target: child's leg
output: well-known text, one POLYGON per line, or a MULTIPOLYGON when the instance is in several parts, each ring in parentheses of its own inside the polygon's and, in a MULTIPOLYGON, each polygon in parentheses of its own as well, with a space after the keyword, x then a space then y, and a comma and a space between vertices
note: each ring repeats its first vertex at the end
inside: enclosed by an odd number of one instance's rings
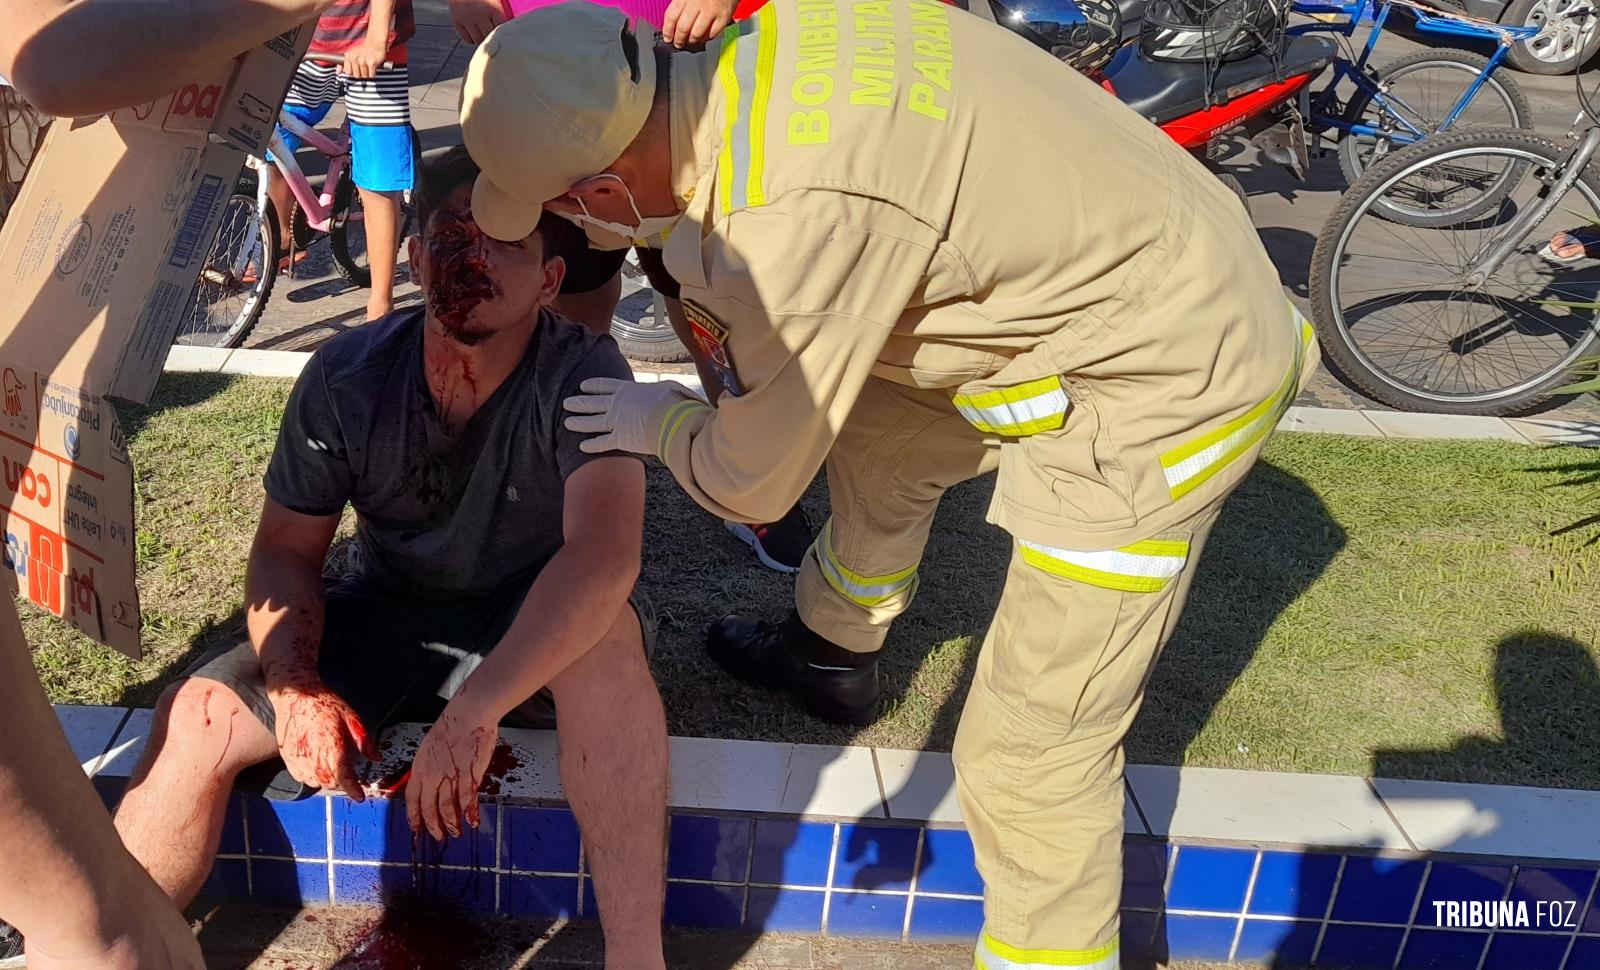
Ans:
POLYGON ((393 310, 393 290, 399 240, 401 197, 400 192, 379 192, 358 186, 364 212, 367 254, 372 280, 366 316, 367 321, 376 320, 393 310))
POLYGON ((409 120, 408 73, 404 63, 390 68, 379 68, 373 80, 342 78, 351 125, 353 181, 359 190, 364 211, 367 255, 372 275, 372 287, 367 310, 368 321, 392 311, 393 285, 398 250, 401 194, 412 187, 414 175, 412 131, 409 120))

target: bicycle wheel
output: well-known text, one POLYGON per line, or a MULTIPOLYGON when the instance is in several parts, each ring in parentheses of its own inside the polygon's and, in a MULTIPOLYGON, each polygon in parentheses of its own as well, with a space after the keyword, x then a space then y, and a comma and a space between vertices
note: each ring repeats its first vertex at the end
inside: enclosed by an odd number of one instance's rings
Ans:
POLYGON ((1587 170, 1547 217, 1526 231, 1499 267, 1479 284, 1469 278, 1480 256, 1512 230, 1514 217, 1536 203, 1556 177, 1564 153, 1554 142, 1526 131, 1493 129, 1445 133, 1394 154, 1378 164, 1344 196, 1318 239, 1310 271, 1314 322, 1326 354, 1352 383, 1375 399, 1402 410, 1505 416, 1529 412, 1551 400, 1576 363, 1600 349, 1595 308, 1558 306, 1555 302, 1600 303, 1600 260, 1585 258, 1561 265, 1541 253, 1557 232, 1600 224, 1600 179, 1587 170), (1426 202, 1430 186, 1447 182, 1465 172, 1479 172, 1482 178, 1506 178, 1518 171, 1493 211, 1443 226, 1404 226, 1382 216, 1380 205, 1393 194, 1426 202))
POLYGON ((254 190, 243 181, 227 203, 216 240, 203 266, 174 339, 175 344, 228 348, 239 347, 257 323, 271 293, 277 269, 272 255, 279 249, 278 219, 270 201, 259 211, 254 190))
MULTIPOLYGON (((1412 128, 1430 135, 1438 131, 1469 86, 1488 65, 1488 59, 1465 51, 1431 50, 1410 54, 1374 71, 1373 78, 1383 89, 1386 104, 1379 104, 1368 91, 1358 89, 1345 109, 1346 122, 1379 128, 1377 136, 1344 132, 1337 143, 1340 168, 1350 184, 1356 183, 1375 159, 1383 157, 1412 142, 1396 140, 1401 136, 1415 137, 1412 128)), ((1532 129, 1534 116, 1524 94, 1507 73, 1497 71, 1489 74, 1482 87, 1456 118, 1450 130, 1490 127, 1532 129)), ((1405 225, 1439 225, 1480 214, 1496 205, 1495 191, 1503 186, 1490 186, 1481 193, 1472 192, 1458 197, 1435 196, 1433 210, 1420 210, 1396 200, 1386 200, 1382 212, 1405 225)))

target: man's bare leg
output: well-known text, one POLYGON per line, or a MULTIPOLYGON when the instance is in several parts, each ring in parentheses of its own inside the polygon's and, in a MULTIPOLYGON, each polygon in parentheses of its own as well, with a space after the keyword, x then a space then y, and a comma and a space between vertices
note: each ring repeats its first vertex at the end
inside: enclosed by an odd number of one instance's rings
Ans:
POLYGON ((663 707, 643 649, 639 622, 631 606, 627 605, 604 639, 550 683, 556 701, 560 772, 564 788, 580 824, 592 870, 606 944, 606 966, 632 970, 662 970, 664 963, 661 927, 664 900, 668 771, 667 744, 663 707))
POLYGON ((367 254, 372 282, 366 316, 369 322, 392 312, 394 280, 399 242, 400 192, 378 192, 358 187, 362 203, 365 225, 367 254))
POLYGON ((278 755, 275 737, 225 684, 195 676, 170 687, 158 702, 151 738, 115 816, 115 825, 128 849, 180 908, 192 901, 206 881, 218 848, 227 800, 238 771, 278 755))
POLYGON ((597 334, 609 334, 613 317, 621 296, 621 274, 620 269, 608 282, 590 292, 561 294, 554 303, 553 309, 584 326, 597 334))

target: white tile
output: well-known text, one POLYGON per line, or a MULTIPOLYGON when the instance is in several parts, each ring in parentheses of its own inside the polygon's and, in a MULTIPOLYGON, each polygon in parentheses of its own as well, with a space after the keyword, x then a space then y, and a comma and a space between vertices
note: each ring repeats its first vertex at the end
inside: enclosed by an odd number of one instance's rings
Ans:
POLYGON ((955 789, 955 775, 951 754, 940 752, 925 752, 878 748, 875 752, 891 818, 962 824, 955 789))
POLYGON ((721 739, 673 738, 671 742, 671 804, 679 808, 846 817, 885 817, 870 749, 721 739))
POLYGON ((1594 861, 1600 860, 1600 792, 1407 780, 1374 779, 1375 787, 1413 842, 1422 850, 1594 861))
POLYGON ((1367 418, 1364 413, 1358 410, 1296 406, 1288 408, 1277 429, 1287 431, 1331 433, 1353 436, 1383 436, 1381 432, 1367 418))
POLYGON ((296 378, 310 358, 310 353, 301 352, 255 350, 235 350, 221 369, 221 373, 265 377, 296 378))
POLYGON ((127 708, 77 705, 55 705, 54 709, 58 720, 76 756, 86 773, 93 774, 101 756, 110 744, 127 712, 127 708))
POLYGON ((870 748, 795 744, 790 762, 788 777, 778 811, 786 814, 856 818, 885 818, 883 799, 870 748))
POLYGON ((1125 794, 1123 809, 1125 834, 1149 835, 1149 830, 1140 815, 1131 786, 1125 782, 1124 786, 1125 794))
POLYGON ((1406 839, 1362 778, 1163 766, 1129 765, 1126 770, 1130 786, 1154 836, 1333 847, 1407 848, 1406 839))
POLYGON ((221 371, 233 351, 228 349, 174 344, 169 350, 164 367, 166 372, 189 372, 216 373, 221 371))
POLYGON ((111 742, 94 773, 101 776, 130 777, 147 744, 153 723, 153 709, 138 708, 133 710, 127 720, 111 742))
POLYGON ((1565 421, 1549 419, 1508 419, 1508 423, 1531 441, 1542 444, 1561 444, 1585 447, 1600 447, 1600 422, 1565 421))
POLYGON ((670 744, 671 791, 668 798, 675 807, 774 813, 779 811, 786 794, 794 745, 765 742, 696 738, 672 738, 670 744))
POLYGON ((1365 415, 1386 437, 1422 439, 1482 439, 1525 443, 1526 439, 1516 430, 1500 418, 1479 416, 1446 415, 1418 413, 1366 411, 1365 415))
MULTIPOLYGON (((949 753, 878 748, 874 751, 891 818, 959 825, 964 823, 956 795, 953 761, 949 753)), ((1124 802, 1124 826, 1127 833, 1148 834, 1139 814, 1130 790, 1124 802)))
POLYGON ((557 754, 556 733, 552 730, 501 729, 501 742, 509 745, 518 765, 498 779, 501 797, 540 799, 561 799, 565 797, 560 781, 557 754))

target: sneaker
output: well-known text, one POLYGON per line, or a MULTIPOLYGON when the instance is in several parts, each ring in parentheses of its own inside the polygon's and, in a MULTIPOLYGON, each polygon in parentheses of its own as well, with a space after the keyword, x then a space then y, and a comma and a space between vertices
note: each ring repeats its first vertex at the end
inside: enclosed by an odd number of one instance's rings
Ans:
POLYGON ((26 966, 26 957, 23 952, 23 940, 21 934, 7 923, 0 921, 0 970, 15 970, 26 966))
POLYGON ((814 538, 813 530, 801 506, 797 504, 778 522, 761 525, 751 525, 725 520, 727 530, 752 548, 760 562, 768 568, 783 573, 794 573, 798 571, 814 538))

